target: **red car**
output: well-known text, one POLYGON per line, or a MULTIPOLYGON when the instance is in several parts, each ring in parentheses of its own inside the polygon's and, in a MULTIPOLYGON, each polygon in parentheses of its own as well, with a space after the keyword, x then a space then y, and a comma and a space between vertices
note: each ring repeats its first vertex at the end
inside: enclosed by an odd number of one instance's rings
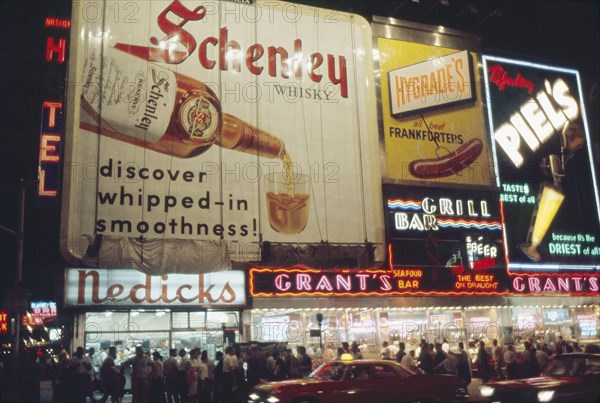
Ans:
POLYGON ((352 361, 334 361, 323 364, 306 378, 268 383, 258 385, 250 392, 248 403, 266 402, 271 403, 320 403, 339 402, 343 403, 388 402, 437 401, 449 402, 466 400, 468 395, 461 379, 452 375, 428 375, 415 373, 393 361, 383 360, 356 360, 352 361))
POLYGON ((481 396, 485 400, 493 402, 525 402, 529 403, 542 402, 548 402, 555 403, 560 402, 595 403, 600 401, 600 354, 582 353, 569 353, 560 355, 549 361, 544 369, 541 377, 537 377, 505 381, 491 382, 480 387, 481 396))

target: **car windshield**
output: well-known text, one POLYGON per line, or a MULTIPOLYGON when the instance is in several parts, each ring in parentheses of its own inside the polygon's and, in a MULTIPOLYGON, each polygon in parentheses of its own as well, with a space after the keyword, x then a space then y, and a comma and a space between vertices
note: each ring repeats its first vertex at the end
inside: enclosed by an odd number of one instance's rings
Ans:
POLYGON ((600 357, 578 356, 564 356, 560 356, 550 361, 544 370, 544 375, 563 376, 600 375, 600 357))
POLYGON ((334 380, 341 380, 344 376, 347 369, 347 365, 341 362, 330 362, 323 365, 315 370, 309 377, 314 378, 334 380))

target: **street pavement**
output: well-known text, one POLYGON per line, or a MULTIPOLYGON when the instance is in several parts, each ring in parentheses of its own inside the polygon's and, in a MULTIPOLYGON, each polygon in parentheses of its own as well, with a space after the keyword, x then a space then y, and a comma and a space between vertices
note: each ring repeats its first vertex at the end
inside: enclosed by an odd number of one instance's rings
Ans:
MULTIPOLYGON (((480 378, 473 378, 472 382, 468 386, 469 397, 467 401, 470 402, 478 402, 482 401, 482 399, 479 391, 479 387, 482 383, 480 378)), ((42 381, 40 386, 40 401, 43 403, 52 403, 52 387, 50 381, 42 381)), ((124 403, 131 403, 131 395, 127 393, 122 401, 124 403)), ((97 402, 102 395, 96 394, 95 398, 97 402)))

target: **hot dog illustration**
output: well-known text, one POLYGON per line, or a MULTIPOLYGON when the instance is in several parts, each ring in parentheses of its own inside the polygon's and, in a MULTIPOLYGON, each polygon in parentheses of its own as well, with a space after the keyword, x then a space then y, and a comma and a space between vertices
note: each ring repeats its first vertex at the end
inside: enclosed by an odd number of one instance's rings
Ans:
POLYGON ((440 157, 425 159, 414 160, 409 165, 409 172, 415 177, 422 179, 440 178, 450 176, 459 172, 465 169, 477 159, 483 150, 483 144, 481 140, 477 138, 473 138, 454 151, 440 157))

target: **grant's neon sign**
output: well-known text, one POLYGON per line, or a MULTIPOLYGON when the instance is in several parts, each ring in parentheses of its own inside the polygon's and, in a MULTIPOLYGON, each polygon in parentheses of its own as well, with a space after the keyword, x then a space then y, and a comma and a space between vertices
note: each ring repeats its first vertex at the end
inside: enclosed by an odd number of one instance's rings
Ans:
POLYGON ((598 276, 573 275, 557 276, 533 276, 517 276, 512 279, 512 284, 513 290, 519 293, 576 293, 582 295, 593 295, 599 293, 599 280, 598 276))

